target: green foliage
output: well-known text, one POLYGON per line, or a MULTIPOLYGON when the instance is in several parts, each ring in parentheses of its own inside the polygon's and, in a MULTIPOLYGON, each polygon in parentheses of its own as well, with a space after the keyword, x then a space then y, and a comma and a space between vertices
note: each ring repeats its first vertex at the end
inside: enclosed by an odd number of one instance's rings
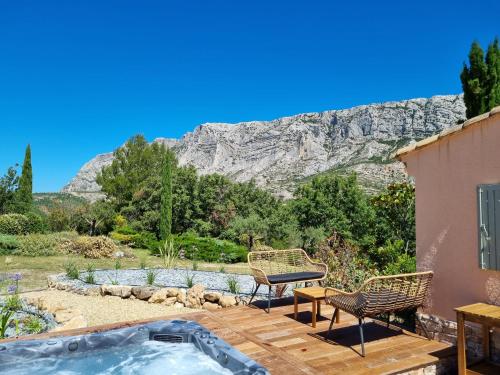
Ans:
POLYGON ((15 194, 18 188, 19 180, 16 169, 17 165, 14 167, 9 167, 5 175, 0 178, 0 214, 12 212, 15 198, 15 194))
POLYGON ((162 259, 163 263, 165 269, 170 269, 175 268, 179 260, 179 249, 175 247, 173 239, 166 239, 162 245, 158 247, 158 250, 162 259))
POLYGON ((32 186, 32 178, 31 149, 29 144, 26 149, 24 161, 23 163, 21 176, 19 180, 19 185, 16 194, 15 200, 16 212, 24 213, 30 211, 32 207, 33 203, 32 186))
POLYGON ((188 288, 192 288, 194 284, 194 275, 189 274, 189 272, 187 272, 185 278, 185 283, 187 287, 188 288))
POLYGON ((64 267, 67 277, 75 280, 79 278, 80 274, 80 273, 76 264, 72 261, 68 260, 64 265, 64 267))
POLYGON ((172 171, 173 165, 175 158, 172 151, 168 150, 165 154, 163 162, 162 175, 162 187, 160 211, 160 238, 163 240, 170 238, 172 230, 172 171))
POLYGON ((17 235, 28 234, 29 224, 28 219, 25 215, 14 213, 8 214, 0 215, 0 233, 4 234, 17 235))
POLYGON ((463 69, 460 77, 464 93, 464 100, 466 107, 466 116, 469 118, 482 114, 490 110, 494 107, 500 105, 500 51, 498 37, 489 45, 487 53, 485 58, 483 50, 477 41, 473 42, 469 54, 469 65, 464 63, 463 69))
POLYGON ((33 315, 29 315, 29 316, 25 318, 23 322, 24 328, 27 332, 29 334, 36 334, 41 333, 44 329, 45 326, 42 320, 38 317, 33 315))
POLYGON ((245 247, 236 244, 230 241, 204 237, 198 237, 189 232, 182 235, 174 237, 174 242, 176 247, 183 252, 185 257, 192 260, 198 260, 210 262, 218 262, 222 259, 227 263, 245 262, 248 253, 245 247))
POLYGON ((59 254, 60 252, 58 245, 59 245, 58 237, 53 235, 35 234, 29 234, 27 235, 18 237, 18 241, 19 245, 17 249, 12 253, 16 255, 36 257, 41 256, 50 256, 59 254))
POLYGON ((307 227, 303 229, 301 236, 302 242, 302 248, 310 254, 314 254, 318 250, 318 246, 326 237, 326 233, 324 227, 307 227))
POLYGON ((116 214, 113 206, 110 202, 104 201, 99 201, 92 204, 78 207, 71 213, 70 220, 70 227, 72 228, 81 234, 87 234, 91 236, 104 235, 112 231, 115 223, 116 214))
POLYGON ((240 290, 240 287, 238 279, 236 277, 232 275, 228 275, 226 280, 229 292, 233 294, 239 294, 240 290))
POLYGON ((114 151, 114 159, 111 165, 102 169, 101 173, 98 174, 96 182, 100 185, 103 192, 111 199, 118 209, 126 206, 141 189, 154 176, 161 176, 161 170, 166 151, 165 147, 157 143, 148 144, 145 138, 141 135, 137 135, 133 137, 123 146, 114 151))
POLYGON ((371 265, 367 257, 360 251, 359 247, 342 237, 338 232, 334 232, 332 236, 326 239, 319 244, 316 256, 321 262, 327 264, 329 272, 325 281, 325 285, 352 292, 358 289, 361 284, 370 277, 376 275, 376 271, 371 265))
POLYGON ((47 223, 45 219, 40 215, 33 212, 26 212, 25 215, 27 219, 27 233, 43 233, 46 231, 47 227, 47 223))
POLYGON ((373 236, 372 229, 375 218, 375 214, 367 196, 361 189, 354 174, 346 178, 334 174, 315 177, 310 182, 303 185, 297 189, 293 203, 293 209, 298 221, 299 227, 303 232, 307 227, 322 228, 330 234, 333 230, 338 231, 342 236, 362 246, 367 246, 373 242, 373 236))
POLYGON ((378 243, 383 243, 389 240, 391 241, 402 240, 405 247, 409 248, 414 253, 416 236, 415 229, 415 189, 413 185, 405 182, 406 183, 400 183, 388 185, 384 191, 371 199, 376 210, 377 220, 377 231, 378 243))
POLYGON ((145 269, 147 268, 147 258, 143 256, 143 257, 140 258, 139 267, 139 268, 144 270, 145 269))
POLYGON ((9 309, 1 309, 0 312, 0 339, 4 339, 6 336, 6 332, 9 325, 14 314, 14 311, 9 309))
POLYGON ((157 271, 153 269, 148 269, 146 273, 146 284, 151 286, 154 285, 157 275, 157 271))
POLYGON ((231 221, 227 230, 225 231, 224 236, 234 241, 238 241, 240 243, 245 245, 249 250, 253 248, 257 241, 259 241, 266 237, 266 233, 268 229, 266 222, 261 219, 257 214, 253 213, 246 217, 238 216, 231 221))
POLYGON ((10 235, 1 235, 0 233, 0 255, 5 255, 10 254, 19 247, 19 242, 16 236, 10 235))
POLYGON ((95 266, 91 263, 87 264, 85 279, 85 282, 89 284, 95 284, 95 266))

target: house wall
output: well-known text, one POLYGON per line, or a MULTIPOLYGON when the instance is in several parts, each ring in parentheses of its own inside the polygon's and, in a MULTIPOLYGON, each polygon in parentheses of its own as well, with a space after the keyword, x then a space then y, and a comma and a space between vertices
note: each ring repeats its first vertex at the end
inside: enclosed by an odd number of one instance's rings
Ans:
POLYGON ((496 114, 463 130, 401 157, 406 164, 409 175, 415 178, 416 196, 417 270, 434 270, 434 277, 425 313, 447 320, 456 320, 453 308, 477 302, 483 302, 500 305, 500 271, 480 270, 478 263, 477 185, 500 183, 500 114, 496 114))

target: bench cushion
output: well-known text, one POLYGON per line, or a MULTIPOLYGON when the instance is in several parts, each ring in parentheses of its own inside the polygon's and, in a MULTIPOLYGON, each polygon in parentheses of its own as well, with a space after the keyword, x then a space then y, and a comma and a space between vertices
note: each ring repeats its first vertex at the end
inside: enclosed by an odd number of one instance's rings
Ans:
POLYGON ((290 283, 300 281, 304 281, 317 279, 321 279, 325 274, 322 272, 296 272, 294 273, 290 273, 270 275, 266 276, 271 284, 275 284, 290 283))

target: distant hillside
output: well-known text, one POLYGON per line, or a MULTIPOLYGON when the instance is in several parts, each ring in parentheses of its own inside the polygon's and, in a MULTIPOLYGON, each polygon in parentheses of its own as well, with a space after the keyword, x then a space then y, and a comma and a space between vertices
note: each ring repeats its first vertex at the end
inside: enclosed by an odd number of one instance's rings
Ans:
MULTIPOLYGON (((390 158, 390 154, 398 148, 441 131, 465 119, 465 108, 462 95, 449 95, 359 106, 349 109, 301 114, 269 121, 254 121, 235 124, 211 123, 201 125, 178 140, 161 138, 154 140, 172 148, 176 153, 181 165, 194 165, 200 174, 220 173, 236 181, 248 181, 253 178, 258 185, 281 197, 290 197, 297 184, 317 174, 331 171, 346 174, 357 171, 360 181, 370 190, 376 190, 390 182, 404 179, 405 173, 402 164, 390 158)), ((61 191, 96 199, 99 195, 99 187, 95 181, 96 174, 113 160, 113 153, 105 153, 97 156, 85 164, 74 178, 61 191)))
POLYGON ((59 206, 71 208, 81 206, 87 203, 86 199, 67 193, 34 193, 33 197, 35 209, 45 214, 49 213, 49 209, 59 206))

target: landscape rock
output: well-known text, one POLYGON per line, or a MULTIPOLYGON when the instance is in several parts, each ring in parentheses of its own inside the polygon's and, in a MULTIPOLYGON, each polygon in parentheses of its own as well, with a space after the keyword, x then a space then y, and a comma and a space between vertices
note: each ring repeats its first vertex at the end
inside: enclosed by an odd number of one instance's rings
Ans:
POLYGON ((175 304, 177 301, 177 297, 167 297, 164 301, 164 303, 163 304, 167 306, 171 306, 175 304))
POLYGON ((131 296, 132 292, 132 287, 128 286, 120 285, 102 285, 101 288, 101 295, 105 296, 108 295, 124 298, 128 298, 131 296))
POLYGON ((178 303, 180 303, 184 305, 186 301, 186 291, 184 290, 179 290, 179 293, 176 298, 178 303))
POLYGON ((178 288, 165 288, 167 298, 168 297, 176 297, 178 296, 180 292, 178 288))
POLYGON ((200 309, 204 302, 205 302, 203 296, 204 296, 205 288, 202 284, 197 284, 192 287, 193 288, 188 289, 186 297, 185 306, 189 308, 193 308, 200 309))
MULTIPOLYGON (((388 183, 400 180, 405 177, 403 164, 390 158, 391 152, 414 141, 435 134, 466 119, 463 95, 448 95, 358 106, 354 108, 302 114, 265 121, 242 122, 237 124, 215 123, 202 124, 178 140, 158 138, 154 142, 166 145, 175 152, 180 165, 193 165, 200 175, 219 173, 225 175, 238 182, 254 180, 257 185, 279 196, 290 197, 297 183, 306 177, 330 170, 346 169, 345 173, 356 172, 361 183, 369 181, 375 186, 384 186, 388 183)), ((93 199, 103 196, 95 177, 103 167, 112 164, 113 153, 99 154, 83 166, 78 173, 61 191, 93 199)))
POLYGON ((224 296, 220 299, 219 303, 223 308, 235 306, 237 303, 236 298, 233 296, 224 296))
POLYGON ((216 303, 214 303, 206 301, 206 302, 202 305, 203 309, 210 311, 214 311, 222 308, 221 307, 221 306, 216 303))
POLYGON ((134 296, 138 299, 143 300, 148 300, 157 290, 157 288, 150 286, 135 286, 134 288, 133 286, 131 291, 134 296))
POLYGON ((214 303, 218 303, 218 302, 222 296, 222 294, 218 292, 208 292, 204 294, 204 299, 207 301, 214 303))
MULTIPOLYGON (((161 303, 165 301, 168 297, 167 288, 163 288, 155 291, 151 296, 148 301, 150 303, 161 303)), ((175 297, 173 297, 175 300, 176 302, 177 298, 175 297)))

